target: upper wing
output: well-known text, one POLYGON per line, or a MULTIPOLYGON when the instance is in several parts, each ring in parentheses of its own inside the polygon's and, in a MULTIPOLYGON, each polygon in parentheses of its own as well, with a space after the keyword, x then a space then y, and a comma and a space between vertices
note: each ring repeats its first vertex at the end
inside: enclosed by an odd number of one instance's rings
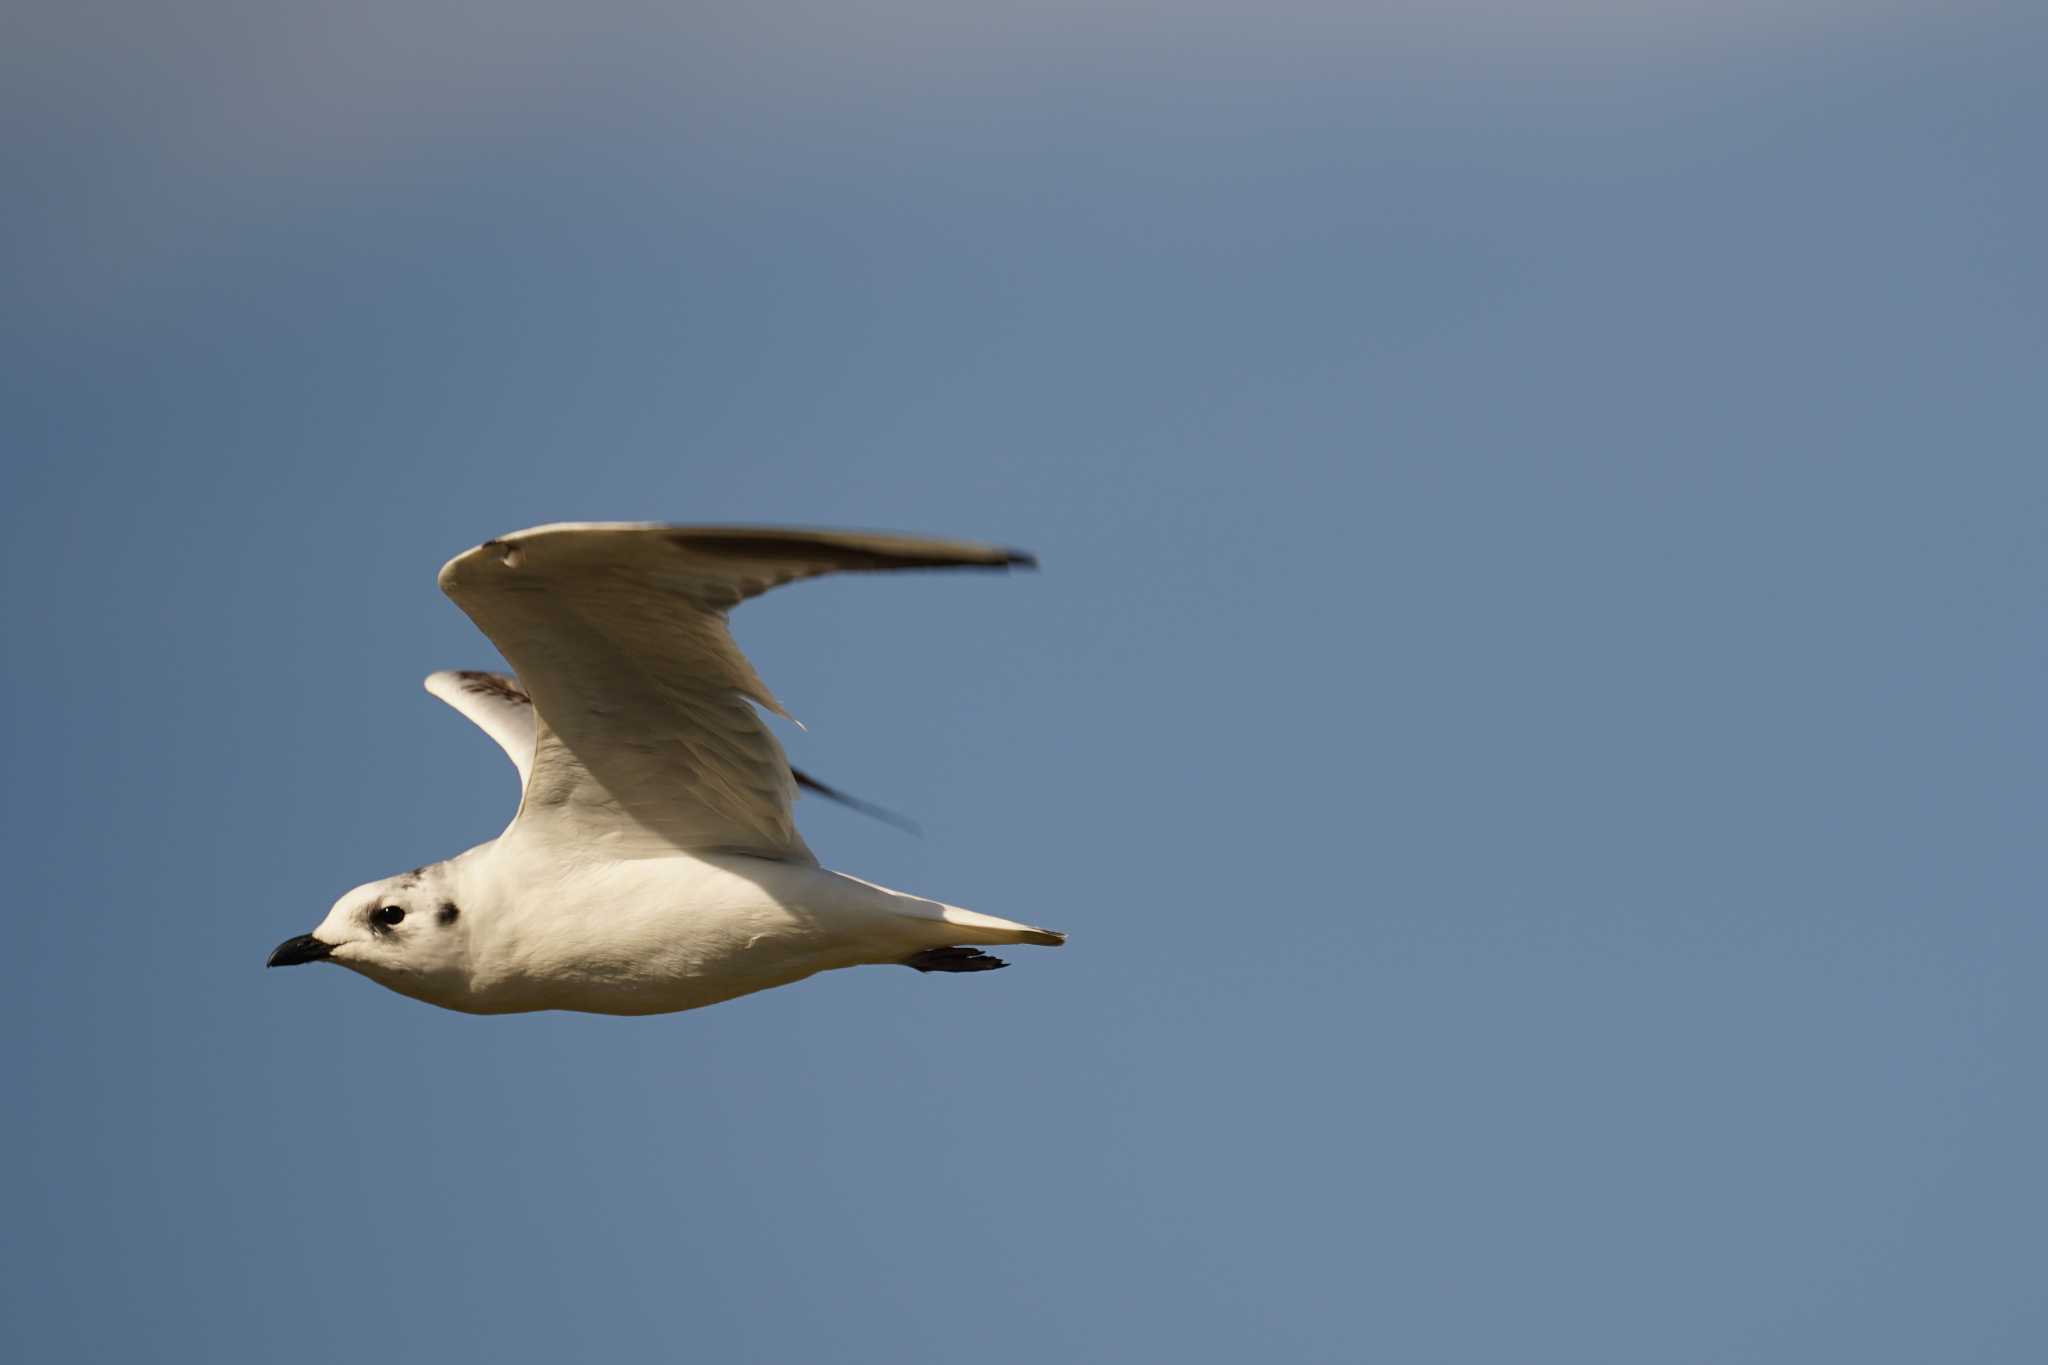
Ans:
MULTIPOLYGON (((536 713, 523 802, 508 836, 529 833, 562 840, 600 843, 619 855, 679 849, 719 849, 809 861, 790 812, 795 786, 787 760, 753 704, 786 716, 731 638, 724 617, 734 605, 783 583, 833 572, 956 567, 999 569, 1035 562, 1020 552, 964 542, 861 533, 594 523, 545 526, 492 540, 451 560, 440 572, 439 584, 506 656, 536 713)), ((468 691, 458 707, 477 720, 484 698, 468 691)))
MULTIPOLYGON (((531 699, 512 676, 469 670, 441 670, 423 680, 427 691, 473 721, 504 750, 518 771, 523 793, 531 770, 535 747, 535 722, 531 699)), ((793 767, 790 772, 797 786, 913 834, 920 832, 916 823, 894 812, 838 790, 793 767)))

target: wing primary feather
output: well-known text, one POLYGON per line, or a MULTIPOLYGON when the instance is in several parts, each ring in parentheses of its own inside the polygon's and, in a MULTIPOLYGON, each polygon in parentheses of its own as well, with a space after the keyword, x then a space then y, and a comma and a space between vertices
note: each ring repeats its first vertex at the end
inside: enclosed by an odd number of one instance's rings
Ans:
POLYGON ((862 535, 858 533, 812 533, 713 527, 678 529, 669 534, 671 543, 685 550, 725 559, 787 562, 794 559, 808 560, 829 571, 853 572, 916 569, 977 568, 996 570, 1039 567, 1034 555, 1018 549, 939 542, 920 544, 917 538, 862 535))
POLYGON ((798 786, 917 837, 922 837, 922 828, 914 821, 878 805, 851 796, 815 779, 800 769, 792 767, 791 772, 798 786))

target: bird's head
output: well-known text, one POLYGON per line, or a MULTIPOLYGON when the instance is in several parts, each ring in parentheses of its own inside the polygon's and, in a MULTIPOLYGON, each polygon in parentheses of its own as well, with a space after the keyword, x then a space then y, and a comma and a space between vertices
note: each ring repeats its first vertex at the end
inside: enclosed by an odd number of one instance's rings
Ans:
POLYGON ((315 931, 285 941, 270 954, 266 966, 276 967, 323 961, 348 967, 399 993, 442 1004, 463 991, 468 979, 468 933, 447 865, 442 864, 363 884, 340 897, 315 931))

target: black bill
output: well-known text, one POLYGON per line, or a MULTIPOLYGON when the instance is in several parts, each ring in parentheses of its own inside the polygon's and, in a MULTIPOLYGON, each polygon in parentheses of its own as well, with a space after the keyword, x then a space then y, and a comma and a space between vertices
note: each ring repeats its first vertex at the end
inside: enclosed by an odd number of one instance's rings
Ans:
POLYGON ((273 950, 266 962, 266 967, 275 967, 295 965, 321 960, 330 956, 335 947, 307 933, 287 940, 273 950))

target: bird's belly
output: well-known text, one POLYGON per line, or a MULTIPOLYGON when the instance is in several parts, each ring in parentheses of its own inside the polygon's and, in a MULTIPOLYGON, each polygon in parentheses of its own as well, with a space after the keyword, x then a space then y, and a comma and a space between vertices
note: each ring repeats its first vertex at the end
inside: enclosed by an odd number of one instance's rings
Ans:
POLYGON ((669 938, 658 947, 627 961, 607 952, 578 963, 558 978, 560 1002, 552 1007, 622 1015, 661 1013, 697 1008, 804 979, 820 971, 854 965, 870 959, 853 939, 809 926, 753 923, 738 925, 699 925, 669 938))
POLYGON ((475 997, 475 1006, 491 1012, 554 1009, 621 1015, 664 1013, 696 1008, 801 980, 822 970, 898 959, 910 950, 908 922, 855 905, 826 903, 823 908, 783 902, 756 883, 699 883, 686 888, 619 888, 620 894, 584 904, 555 906, 547 920, 514 937, 475 997))

